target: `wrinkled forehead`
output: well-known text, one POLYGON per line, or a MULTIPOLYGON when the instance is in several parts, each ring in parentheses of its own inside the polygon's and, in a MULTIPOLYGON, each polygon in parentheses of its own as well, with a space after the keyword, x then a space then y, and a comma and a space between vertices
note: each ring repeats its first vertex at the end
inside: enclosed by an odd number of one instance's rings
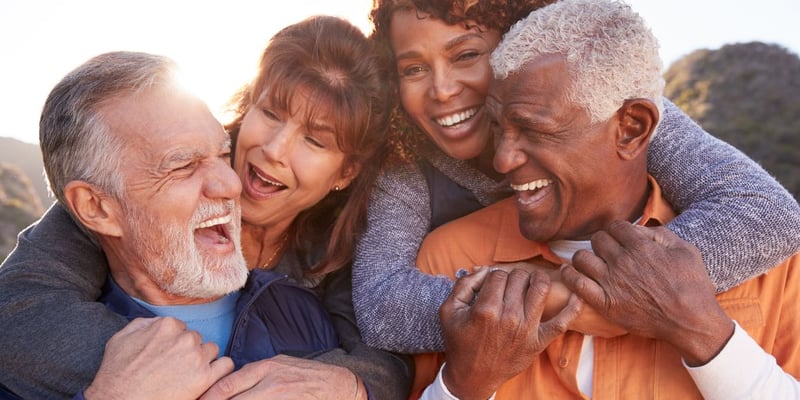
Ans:
POLYGON ((169 88, 163 88, 135 93, 117 98, 104 105, 101 112, 108 134, 120 139, 124 146, 123 155, 137 152, 157 158, 172 147, 179 146, 193 149, 198 152, 216 152, 224 148, 229 139, 218 120, 213 116, 204 102, 190 93, 169 88))
POLYGON ((523 62, 513 70, 503 77, 493 76, 490 82, 488 95, 502 101, 512 101, 522 98, 530 98, 553 95, 554 90, 560 93, 567 91, 573 86, 573 74, 565 57, 559 54, 540 54, 523 62))

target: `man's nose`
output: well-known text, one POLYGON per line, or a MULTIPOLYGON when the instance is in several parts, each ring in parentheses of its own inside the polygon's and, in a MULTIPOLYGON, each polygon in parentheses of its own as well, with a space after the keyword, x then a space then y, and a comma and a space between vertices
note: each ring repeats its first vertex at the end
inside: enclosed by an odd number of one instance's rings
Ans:
POLYGON ((214 162, 210 168, 209 175, 205 186, 205 193, 207 197, 211 198, 234 199, 238 199, 241 193, 242 185, 239 178, 228 162, 225 159, 221 158, 214 162))

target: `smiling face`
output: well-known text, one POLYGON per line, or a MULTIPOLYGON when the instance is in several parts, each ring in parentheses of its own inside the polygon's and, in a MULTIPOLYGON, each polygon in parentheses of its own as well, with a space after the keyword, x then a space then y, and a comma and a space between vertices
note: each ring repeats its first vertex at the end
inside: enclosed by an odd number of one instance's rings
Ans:
MULTIPOLYGON (((242 188, 230 165, 230 140, 220 125, 200 100, 171 89, 157 89, 115 100, 106 105, 103 113, 109 130, 123 138, 126 147, 122 154, 124 196, 119 200, 121 237, 114 242, 122 260, 140 265, 154 284, 169 295, 197 299, 217 297, 239 289, 246 281, 247 271, 239 244, 240 219, 237 199, 242 188)), ((135 289, 120 282, 130 295, 140 295, 135 289)), ((163 305, 162 299, 144 296, 144 300, 163 305)))
POLYGON ((495 168, 508 176, 516 195, 521 231, 529 240, 550 241, 560 239, 584 239, 613 220, 619 218, 627 218, 631 210, 629 202, 623 202, 628 189, 621 185, 619 162, 615 137, 618 128, 617 117, 613 116, 607 121, 592 123, 586 110, 567 100, 566 93, 570 80, 564 59, 550 54, 530 61, 505 80, 493 82, 488 105, 503 130, 494 141, 497 145, 494 162, 495 168))
POLYGON ((289 111, 271 102, 272 96, 264 95, 248 109, 242 122, 236 144, 234 168, 244 186, 241 199, 243 219, 250 224, 263 226, 270 225, 286 230, 298 214, 316 204, 335 188, 343 189, 347 186, 358 171, 354 167, 345 165, 346 156, 338 147, 334 130, 333 117, 317 106, 312 111, 307 108, 314 104, 301 89, 294 97, 289 111))
POLYGON ((500 40, 500 32, 474 27, 468 29, 463 25, 448 25, 440 20, 425 16, 420 17, 416 10, 397 10, 392 17, 390 37, 399 77, 399 87, 402 106, 414 123, 418 126, 447 154, 455 158, 465 160, 477 157, 485 148, 490 140, 489 124, 484 105, 492 73, 489 63, 489 55, 500 40))

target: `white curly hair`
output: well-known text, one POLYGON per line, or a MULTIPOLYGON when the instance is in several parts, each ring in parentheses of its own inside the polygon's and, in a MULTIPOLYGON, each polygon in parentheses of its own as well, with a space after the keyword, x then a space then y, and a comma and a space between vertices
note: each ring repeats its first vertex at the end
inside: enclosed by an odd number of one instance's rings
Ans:
POLYGON ((492 54, 490 62, 496 79, 504 79, 515 72, 526 63, 543 55, 559 54, 565 57, 572 83, 567 92, 568 100, 585 108, 594 122, 604 121, 616 112, 626 99, 645 98, 655 102, 660 115, 664 113, 662 97, 664 85, 658 42, 644 20, 624 2, 615 0, 561 0, 534 11, 511 27, 492 54))

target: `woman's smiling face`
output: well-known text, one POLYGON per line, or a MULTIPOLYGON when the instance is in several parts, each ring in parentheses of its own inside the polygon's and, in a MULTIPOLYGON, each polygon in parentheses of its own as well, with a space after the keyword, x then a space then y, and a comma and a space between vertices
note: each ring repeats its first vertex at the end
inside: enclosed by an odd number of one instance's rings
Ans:
POLYGON ((489 143, 490 136, 489 119, 485 111, 484 105, 492 75, 489 59, 501 36, 498 31, 473 26, 449 25, 440 20, 419 13, 415 10, 398 10, 392 15, 391 32, 391 42, 395 57, 398 74, 401 104, 413 122, 418 126, 447 154, 455 158, 465 160, 477 157, 489 143))
POLYGON ((270 96, 263 96, 249 108, 243 119, 236 143, 234 168, 242 183, 242 219, 254 225, 279 224, 287 227, 300 212, 315 205, 336 187, 345 188, 356 174, 355 168, 345 166, 346 155, 338 147, 331 116, 317 113, 310 115, 308 108, 312 100, 302 90, 293 97, 290 111, 271 103, 270 96))

